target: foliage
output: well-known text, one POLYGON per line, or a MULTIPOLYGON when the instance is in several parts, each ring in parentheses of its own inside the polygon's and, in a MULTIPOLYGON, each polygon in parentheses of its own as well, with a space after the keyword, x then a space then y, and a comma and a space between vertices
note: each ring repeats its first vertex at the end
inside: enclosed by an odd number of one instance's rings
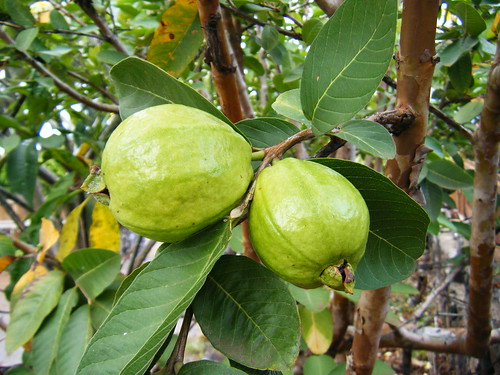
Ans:
MULTIPOLYGON (((344 369, 325 354, 332 340, 328 309, 330 292, 323 289, 305 290, 284 283, 262 266, 246 258, 223 254, 232 236, 231 248, 235 249, 240 216, 215 225, 179 243, 161 245, 151 262, 144 262, 148 243, 120 227, 106 207, 88 198, 79 188, 92 165, 99 164, 105 142, 121 120, 144 108, 165 103, 177 103, 195 107, 215 115, 243 134, 257 151, 266 150, 309 129, 314 135, 301 143, 310 158, 332 141, 347 141, 357 147, 356 162, 330 158, 313 159, 343 174, 362 193, 371 213, 370 235, 365 256, 358 267, 356 288, 368 290, 398 283, 410 276, 425 247, 426 234, 436 234, 444 226, 470 239, 470 217, 449 217, 445 208, 456 208, 457 193, 471 201, 473 176, 471 134, 477 128, 499 21, 496 2, 485 0, 445 1, 441 7, 436 45, 440 60, 435 69, 431 102, 440 114, 432 116, 425 143, 430 149, 417 181, 427 202, 423 208, 382 174, 362 164, 394 157, 396 150, 390 133, 369 116, 394 107, 394 87, 385 83, 395 77, 396 67, 390 64, 399 30, 397 0, 376 0, 369 8, 360 0, 347 0, 329 20, 316 3, 296 1, 221 1, 224 10, 235 16, 240 49, 235 57, 244 65, 244 80, 255 117, 232 124, 223 113, 203 55, 206 48, 194 2, 180 0, 168 2, 127 0, 32 3, 19 0, 0 0, 0 134, 0 203, 17 226, 0 235, 0 269, 10 273, 10 284, 4 291, 10 302, 10 321, 5 342, 8 352, 22 346, 27 350, 21 373, 50 374, 143 374, 157 363, 163 372, 167 370, 160 358, 173 337, 171 333, 187 307, 192 306, 196 318, 211 344, 231 360, 228 365, 204 361, 185 364, 178 374, 287 374, 299 352, 301 322, 304 342, 315 355, 306 359, 304 374, 335 374, 344 369)), ((297 148, 288 148, 285 157, 298 156, 297 148)), ((379 364, 375 371, 388 371, 379 364)))

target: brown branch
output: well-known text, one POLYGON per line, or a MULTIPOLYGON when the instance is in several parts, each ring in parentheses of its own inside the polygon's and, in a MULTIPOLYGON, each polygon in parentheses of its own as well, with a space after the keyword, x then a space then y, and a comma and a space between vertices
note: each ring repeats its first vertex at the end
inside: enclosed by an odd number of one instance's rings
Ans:
MULTIPOLYGON (((104 40, 102 39, 104 38, 99 35, 80 32, 68 30, 54 29, 50 30, 39 30, 40 33, 47 34, 64 34, 82 36, 104 40)), ((18 30, 25 30, 26 28, 20 25, 19 25, 4 21, 0 21, 0 25, 2 25, 18 30)))
POLYGON ((490 311, 492 296, 493 274, 493 264, 495 248, 495 219, 500 133, 500 38, 497 42, 497 52, 488 77, 487 90, 479 128, 476 135, 475 154, 475 169, 473 207, 470 246, 470 260, 471 266, 469 288, 469 297, 466 340, 465 345, 470 354, 477 357, 482 357, 487 350, 491 328, 491 320, 490 311))
POLYGON ((261 21, 242 11, 234 5, 229 5, 221 4, 221 6, 228 9, 236 16, 244 19, 251 22, 252 24, 256 24, 260 26, 266 26, 266 25, 274 27, 278 32, 282 34, 297 40, 302 40, 301 34, 295 32, 280 28, 274 25, 261 21))
MULTIPOLYGON (((428 110, 452 128, 456 130, 465 137, 473 144, 474 142, 474 137, 472 133, 466 128, 457 122, 440 109, 434 106, 429 104, 428 110)), ((389 86, 395 89, 397 88, 397 83, 389 76, 385 75, 383 78, 383 82, 389 86)))
POLYGON ((405 131, 412 125, 415 120, 416 116, 414 112, 411 108, 396 108, 398 109, 377 113, 368 117, 368 121, 369 120, 376 122, 384 126, 392 135, 397 136, 401 135, 405 131))
POLYGON ((80 7, 92 20, 99 29, 105 40, 111 44, 116 50, 125 54, 130 55, 127 49, 121 42, 117 37, 109 28, 107 24, 100 16, 97 12, 92 3, 92 0, 74 0, 80 7))
POLYGON ((5 198, 3 193, 0 190, 0 205, 8 215, 14 222, 20 231, 24 231, 26 228, 22 219, 17 214, 10 205, 5 198))
POLYGON ((336 355, 344 339, 344 336, 347 331, 348 326, 352 323, 353 316, 354 304, 345 297, 339 293, 334 292, 332 301, 331 306, 331 313, 334 324, 333 331, 333 339, 331 344, 328 350, 328 354, 333 357, 336 355))
POLYGON ((315 0, 316 3, 321 10, 323 10, 328 17, 331 17, 343 2, 345 0, 315 0))
POLYGON ((332 155, 336 151, 347 143, 348 142, 340 138, 333 136, 331 136, 329 142, 319 150, 316 153, 313 157, 316 158, 328 157, 332 155))
POLYGON ((73 77, 82 82, 87 84, 103 94, 103 96, 104 96, 111 100, 113 103, 118 104, 118 99, 107 90, 95 84, 86 78, 82 76, 76 72, 70 71, 68 71, 68 75, 72 76, 73 77))
POLYGON ((185 312, 184 317, 177 341, 173 351, 167 363, 167 370, 169 374, 176 374, 183 363, 184 357, 185 349, 193 315, 193 311, 191 307, 187 307, 189 308, 185 312))
MULTIPOLYGON (((97 102, 81 94, 63 81, 39 62, 26 52, 17 50, 19 56, 29 64, 36 70, 44 76, 51 78, 56 86, 61 90, 78 101, 90 107, 100 111, 118 113, 119 111, 118 106, 97 102)), ((8 44, 13 45, 15 44, 14 40, 0 27, 0 38, 8 44)))

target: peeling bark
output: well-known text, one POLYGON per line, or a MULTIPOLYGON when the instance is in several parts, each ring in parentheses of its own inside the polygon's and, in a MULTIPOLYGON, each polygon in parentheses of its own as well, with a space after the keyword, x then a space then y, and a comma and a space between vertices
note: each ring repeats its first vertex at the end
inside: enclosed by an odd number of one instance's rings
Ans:
POLYGON ((480 358, 487 352, 491 330, 491 318, 490 313, 492 294, 493 260, 495 248, 495 218, 497 179, 499 156, 500 126, 500 40, 498 40, 496 58, 490 70, 485 101, 481 117, 481 123, 476 135, 475 152, 475 169, 472 226, 470 245, 470 260, 471 266, 469 288, 469 297, 466 340, 465 338, 465 346, 469 354, 480 358))

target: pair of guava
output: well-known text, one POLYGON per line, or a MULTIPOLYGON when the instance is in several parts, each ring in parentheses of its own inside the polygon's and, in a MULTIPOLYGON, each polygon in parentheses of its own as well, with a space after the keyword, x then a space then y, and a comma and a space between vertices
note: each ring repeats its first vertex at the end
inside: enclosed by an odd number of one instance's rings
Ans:
MULTIPOLYGON (((245 139, 226 123, 203 111, 182 105, 166 104, 148 108, 132 115, 122 122, 109 139, 103 153, 100 175, 105 186, 99 193, 109 195, 109 208, 117 220, 124 226, 141 235, 161 242, 176 242, 184 239, 226 216, 242 199, 253 177, 251 162, 252 148, 245 139)), ((364 253, 369 224, 368 210, 362 196, 348 180, 329 168, 313 162, 294 159, 285 159, 265 168, 258 178, 249 214, 249 222, 252 242, 262 262, 280 277, 301 287, 312 288, 325 284, 335 289, 351 292, 354 281, 353 271, 364 253)))

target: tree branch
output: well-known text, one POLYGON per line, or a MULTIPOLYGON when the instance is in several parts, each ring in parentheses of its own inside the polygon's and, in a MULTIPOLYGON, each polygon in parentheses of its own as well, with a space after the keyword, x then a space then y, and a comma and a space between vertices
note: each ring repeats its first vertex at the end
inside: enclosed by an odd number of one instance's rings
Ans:
POLYGON ((118 104, 118 99, 107 90, 95 84, 86 78, 82 76, 76 72, 70 71, 68 71, 68 74, 73 77, 82 82, 87 84, 103 94, 103 96, 104 96, 111 100, 113 103, 118 104))
MULTIPOLYGON (((54 29, 52 30, 42 30, 38 31, 41 33, 48 34, 64 34, 82 36, 99 39, 99 40, 103 40, 103 37, 99 35, 80 32, 68 30, 54 29)), ((0 21, 0 25, 2 25, 18 30, 25 30, 26 28, 22 26, 8 22, 4 21, 0 21)))
POLYGON ((490 311, 492 296, 493 274, 493 263, 495 248, 495 219, 499 154, 500 130, 500 40, 498 38, 496 56, 489 73, 486 95, 479 128, 476 135, 475 152, 475 168, 473 206, 470 246, 470 260, 471 266, 469 286, 469 297, 466 340, 465 345, 470 354, 477 357, 482 357, 487 350, 491 328, 491 320, 490 311))
POLYGON ((280 28, 276 26, 259 20, 247 14, 232 4, 230 5, 221 4, 222 7, 230 10, 234 14, 239 17, 251 22, 252 24, 256 24, 262 26, 268 25, 273 27, 280 33, 287 36, 298 40, 302 40, 301 34, 295 32, 280 28))
POLYGON ((315 0, 316 3, 321 10, 323 10, 328 17, 331 17, 338 8, 343 2, 345 0, 315 0))
POLYGON ((105 40, 111 44, 116 50, 125 54, 130 55, 127 49, 121 42, 117 37, 109 28, 106 22, 101 18, 92 4, 92 0, 74 0, 80 7, 92 20, 99 29, 105 40))
MULTIPOLYGON (((28 63, 36 70, 44 76, 46 76, 52 79, 54 83, 59 89, 78 101, 90 107, 100 111, 118 113, 119 109, 118 106, 97 102, 81 94, 63 81, 53 73, 27 53, 23 51, 16 51, 20 57, 28 63)), ((0 27, 0 38, 10 45, 14 45, 15 43, 13 39, 0 27)))

